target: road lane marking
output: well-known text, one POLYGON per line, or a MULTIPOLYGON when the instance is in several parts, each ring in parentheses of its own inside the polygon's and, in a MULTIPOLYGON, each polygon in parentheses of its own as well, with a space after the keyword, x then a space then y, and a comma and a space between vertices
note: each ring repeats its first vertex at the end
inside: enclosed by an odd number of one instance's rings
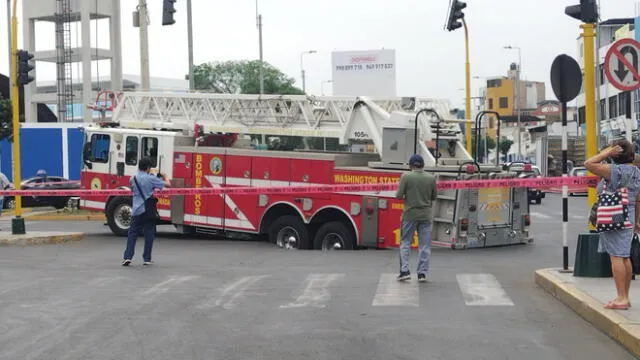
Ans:
POLYGON ((344 274, 309 274, 305 280, 306 286, 303 292, 295 301, 285 305, 281 305, 280 308, 294 308, 309 307, 324 308, 332 296, 327 288, 335 281, 345 276, 344 274))
POLYGON ((552 219, 552 217, 548 215, 536 212, 530 212, 530 214, 531 216, 543 219, 552 219))
POLYGON ((381 274, 379 280, 375 296, 371 306, 388 306, 419 307, 419 287, 409 281, 405 282, 400 282, 396 280, 397 274, 389 273, 381 274))
POLYGON ((222 292, 219 298, 214 301, 212 300, 206 302, 198 306, 198 308, 209 308, 223 306, 221 307, 228 310, 235 307, 238 301, 246 295, 248 289, 258 281, 270 276, 271 275, 262 275, 258 276, 249 276, 243 277, 225 287, 222 292))
POLYGON ((173 286, 189 281, 194 280, 200 276, 173 276, 168 279, 155 285, 142 293, 144 295, 155 295, 165 293, 173 286))
POLYGON ((490 274, 457 274, 456 277, 460 288, 463 294, 464 299, 466 306, 513 306, 513 303, 502 287, 494 276, 490 274))

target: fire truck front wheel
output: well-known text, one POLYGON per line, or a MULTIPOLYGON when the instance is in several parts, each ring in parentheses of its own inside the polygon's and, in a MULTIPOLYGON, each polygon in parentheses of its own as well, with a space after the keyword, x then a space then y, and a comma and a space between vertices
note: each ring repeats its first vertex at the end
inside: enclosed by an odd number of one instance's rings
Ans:
POLYGON ((307 228, 300 218, 300 217, 293 215, 286 215, 277 218, 269 228, 268 232, 269 240, 278 246, 284 248, 294 248, 302 250, 309 250, 310 238, 307 228))
POLYGON ((119 197, 109 201, 106 211, 106 216, 108 225, 113 233, 118 236, 125 236, 127 235, 131 217, 132 204, 131 203, 131 198, 119 197))
POLYGON ((317 232, 314 241, 314 249, 325 251, 336 250, 354 250, 354 242, 355 236, 344 223, 337 221, 333 221, 325 224, 320 227, 317 232))

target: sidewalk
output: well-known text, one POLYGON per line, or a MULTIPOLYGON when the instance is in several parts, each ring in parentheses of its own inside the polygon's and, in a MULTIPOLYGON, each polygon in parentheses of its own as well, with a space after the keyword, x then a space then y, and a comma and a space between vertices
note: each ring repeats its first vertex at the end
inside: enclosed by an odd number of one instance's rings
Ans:
POLYGON ((33 231, 27 231, 27 233, 22 235, 12 235, 10 228, 6 231, 2 230, 0 233, 0 246, 8 246, 12 245, 23 246, 49 244, 58 244, 83 240, 84 235, 83 233, 75 232, 55 232, 33 231))
POLYGON ((574 277, 572 273, 561 273, 556 269, 542 269, 535 272, 535 282, 586 320, 603 332, 614 339, 633 354, 640 357, 640 279, 631 282, 630 295, 632 306, 629 310, 610 310, 604 308, 604 304, 616 296, 616 291, 612 278, 594 278, 574 277))

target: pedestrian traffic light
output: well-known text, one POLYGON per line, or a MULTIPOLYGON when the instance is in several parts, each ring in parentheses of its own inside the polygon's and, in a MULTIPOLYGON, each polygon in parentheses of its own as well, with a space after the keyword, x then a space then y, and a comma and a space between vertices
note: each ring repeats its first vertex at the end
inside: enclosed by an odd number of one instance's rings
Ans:
POLYGON ((452 0, 451 5, 449 10, 449 14, 446 26, 447 31, 452 31, 458 29, 464 25, 458 20, 462 20, 464 17, 464 13, 461 11, 466 8, 467 4, 463 2, 456 0, 452 0))
POLYGON ((17 79, 18 85, 26 85, 30 83, 35 79, 28 74, 36 67, 30 64, 30 60, 33 59, 34 55, 29 53, 24 50, 17 50, 17 65, 18 63, 17 79))
POLYGON ((175 24, 174 15, 176 11, 174 5, 175 1, 177 0, 164 0, 163 5, 163 17, 162 24, 163 26, 167 25, 171 25, 175 24))
POLYGON ((581 21, 585 23, 598 23, 598 9, 597 5, 596 0, 580 0, 580 4, 578 5, 567 6, 565 9, 565 14, 571 17, 581 21))

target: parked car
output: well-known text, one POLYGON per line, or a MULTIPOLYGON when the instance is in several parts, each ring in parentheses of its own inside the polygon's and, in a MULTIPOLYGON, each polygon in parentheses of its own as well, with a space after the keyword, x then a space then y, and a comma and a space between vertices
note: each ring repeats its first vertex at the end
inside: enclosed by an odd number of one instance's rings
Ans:
MULTIPOLYGON (((583 195, 587 195, 588 191, 588 185, 568 185, 568 195, 573 196, 578 194, 583 195)), ((580 177, 587 176, 587 171, 585 167, 574 167, 568 174, 569 177, 580 177)))
MULTIPOLYGON (((515 163, 504 164, 502 169, 513 172, 516 172, 519 178, 540 178, 542 177, 540 169, 536 166, 531 164, 525 163, 513 162, 515 163)), ((541 204, 542 200, 546 196, 545 192, 538 188, 530 187, 528 190, 528 199, 529 203, 534 202, 537 204, 541 204)))
MULTIPOLYGON (((26 179, 21 182, 21 190, 57 190, 80 189, 80 182, 71 180, 57 176, 37 176, 26 179)), ((22 196, 22 206, 27 207, 33 207, 52 206, 58 209, 62 209, 72 202, 72 196, 22 196)), ((13 196, 6 196, 3 205, 4 209, 11 209, 15 208, 15 200, 13 196)), ((9 189, 16 189, 13 186, 9 189)))

